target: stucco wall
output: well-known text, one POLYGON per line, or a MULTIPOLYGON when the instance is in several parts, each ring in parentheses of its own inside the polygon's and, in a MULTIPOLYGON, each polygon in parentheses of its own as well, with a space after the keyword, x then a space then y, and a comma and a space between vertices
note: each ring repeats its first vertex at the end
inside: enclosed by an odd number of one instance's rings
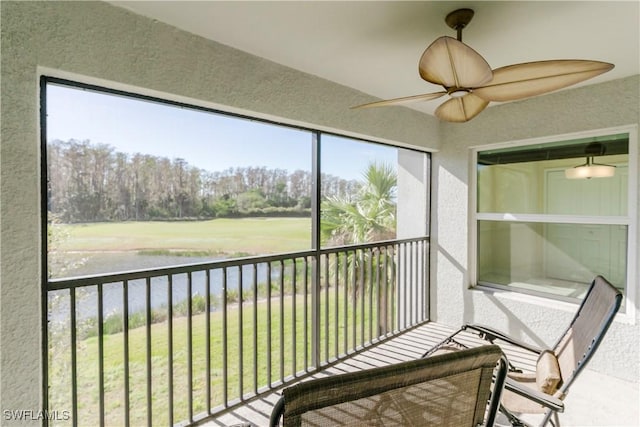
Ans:
MULTIPOLYGON (((436 148, 441 140, 443 151, 434 156, 433 250, 432 254, 434 319, 456 326, 464 321, 480 321, 520 332, 528 329, 539 331, 531 340, 555 338, 554 320, 566 325, 571 313, 468 290, 467 261, 468 146, 613 126, 638 122, 638 77, 488 109, 467 125, 438 125, 434 118, 403 108, 350 112, 347 107, 372 100, 364 94, 200 38, 103 3, 72 2, 0 2, 0 7, 2 38, 0 184, 1 267, 0 306, 0 409, 41 409, 42 389, 41 278, 39 110, 38 76, 43 73, 125 90, 239 112, 356 135, 364 135, 408 146, 436 148)), ((638 326, 615 324, 594 366, 606 372, 638 378, 638 326)))
POLYGON ((406 108, 354 111, 347 107, 373 100, 370 96, 238 51, 101 2, 15 2, 1 1, 2 92, 1 197, 1 244, 0 337, 1 409, 40 410, 42 393, 41 270, 39 98, 38 77, 42 73, 134 92, 213 107, 223 106, 227 110, 314 127, 323 130, 339 130, 350 135, 367 135, 380 140, 389 140, 423 148, 437 143, 437 120, 406 108))
MULTIPOLYGON (((635 76, 624 79, 565 91, 519 102, 491 107, 472 121, 462 125, 442 124, 440 130, 441 150, 433 155, 432 266, 432 319, 453 326, 471 322, 489 324, 538 345, 553 345, 562 329, 570 322, 576 307, 570 304, 549 304, 549 300, 520 296, 509 293, 491 292, 470 289, 468 240, 469 220, 469 179, 471 147, 489 144, 566 134, 629 125, 637 125, 640 121, 640 76, 635 76)), ((603 373, 637 381, 640 376, 640 368, 638 311, 627 316, 632 320, 617 319, 588 367, 603 373)), ((628 286, 635 288, 637 296, 640 285, 637 275, 628 286)), ((635 235, 636 243, 640 237, 635 235)))

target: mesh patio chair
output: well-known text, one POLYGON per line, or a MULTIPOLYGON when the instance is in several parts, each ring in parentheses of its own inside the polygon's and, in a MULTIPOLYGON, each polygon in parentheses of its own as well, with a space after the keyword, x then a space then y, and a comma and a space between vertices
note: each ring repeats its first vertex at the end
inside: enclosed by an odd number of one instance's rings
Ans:
POLYGON ((575 379, 593 355, 598 347, 621 305, 622 293, 601 276, 597 276, 593 281, 573 320, 551 349, 544 349, 521 342, 493 329, 478 325, 466 325, 461 329, 477 333, 482 338, 492 343, 505 342, 538 355, 535 373, 524 373, 511 367, 506 382, 501 404, 501 410, 513 426, 524 426, 528 425, 519 418, 519 414, 544 414, 540 426, 544 426, 549 422, 556 427, 560 425, 558 413, 564 410, 563 401, 575 379))
POLYGON ((475 427, 479 425, 493 426, 506 374, 507 361, 500 348, 494 344, 467 350, 370 369, 305 381, 284 389, 282 397, 273 409, 270 422, 271 426, 383 426, 436 426, 475 427))

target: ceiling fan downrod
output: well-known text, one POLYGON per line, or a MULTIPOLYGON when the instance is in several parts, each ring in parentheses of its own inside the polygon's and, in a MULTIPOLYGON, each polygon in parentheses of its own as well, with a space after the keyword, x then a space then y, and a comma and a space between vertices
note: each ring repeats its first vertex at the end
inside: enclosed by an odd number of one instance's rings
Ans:
POLYGON ((474 16, 474 12, 472 9, 468 9, 458 9, 448 14, 445 19, 446 24, 451 28, 457 31, 457 40, 462 42, 462 31, 468 24, 474 16))

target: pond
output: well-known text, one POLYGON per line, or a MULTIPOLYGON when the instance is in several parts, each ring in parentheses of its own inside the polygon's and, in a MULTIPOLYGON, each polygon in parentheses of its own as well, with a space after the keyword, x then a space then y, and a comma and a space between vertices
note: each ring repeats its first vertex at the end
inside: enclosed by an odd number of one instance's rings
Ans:
MULTIPOLYGON (((108 252, 104 253, 94 253, 85 257, 85 261, 70 274, 75 277, 79 276, 155 268, 216 261, 221 258, 154 255, 140 255, 136 253, 118 252, 108 252)), ((79 320, 98 316, 98 299, 96 286, 88 286, 77 292, 76 314, 79 320)), ((108 283, 103 286, 103 310, 104 316, 123 312, 123 287, 121 282, 108 283)), ((68 318, 70 307, 69 291, 49 292, 49 321, 61 321, 68 318)), ((129 313, 146 310, 146 280, 130 280, 128 288, 128 299, 129 313)), ((168 288, 169 280, 167 276, 151 278, 150 295, 151 309, 158 309, 168 306, 168 288)), ((172 301, 174 305, 186 300, 188 295, 188 275, 185 273, 172 275, 172 301)), ((191 296, 206 294, 207 280, 205 270, 191 273, 191 296)), ((210 270, 209 290, 214 299, 219 299, 222 294, 223 278, 223 269, 210 270)), ((251 290, 254 282, 254 270, 252 265, 244 265, 242 271, 242 290, 251 290)), ((227 268, 227 290, 232 291, 238 289, 240 278, 240 268, 227 268)), ((260 263, 256 270, 258 284, 266 284, 268 272, 267 263, 260 263)), ((271 281, 278 281, 281 274, 279 268, 271 268, 271 281)), ((212 311, 218 308, 212 305, 212 311)))

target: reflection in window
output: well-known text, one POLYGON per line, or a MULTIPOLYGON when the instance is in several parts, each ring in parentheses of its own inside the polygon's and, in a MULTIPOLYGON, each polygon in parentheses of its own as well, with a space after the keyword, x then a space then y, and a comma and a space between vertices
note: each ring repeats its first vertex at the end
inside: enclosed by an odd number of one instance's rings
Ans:
POLYGON ((522 290, 536 290, 562 296, 579 298, 584 296, 584 284, 589 283, 597 275, 602 275, 619 286, 625 283, 626 271, 627 225, 541 223, 521 222, 479 221, 478 228, 479 282, 498 284, 522 290))

